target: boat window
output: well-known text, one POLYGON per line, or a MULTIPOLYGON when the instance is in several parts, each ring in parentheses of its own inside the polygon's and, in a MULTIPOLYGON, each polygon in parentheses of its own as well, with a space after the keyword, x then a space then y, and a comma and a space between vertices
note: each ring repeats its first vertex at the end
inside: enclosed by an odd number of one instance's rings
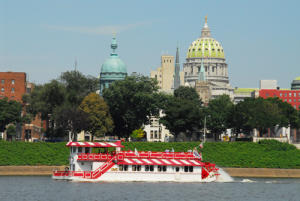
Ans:
POLYGON ((179 172, 180 171, 180 167, 176 167, 176 172, 179 172))
POLYGON ((162 166, 163 173, 164 172, 168 171, 167 170, 167 166, 162 166))
POLYGON ((72 170, 75 171, 75 164, 72 165, 72 170))
POLYGON ((119 171, 123 171, 123 165, 119 165, 119 171))
POLYGON ((162 171, 162 166, 158 165, 157 168, 159 173, 160 172, 162 171))
POLYGON ((193 166, 189 166, 189 172, 193 172, 193 166))
POLYGON ((184 172, 188 172, 189 168, 188 166, 184 166, 184 172))
POLYGON ((149 171, 149 165, 145 165, 145 171, 149 171))
POLYGON ((78 147, 78 153, 82 153, 82 147, 78 147))
POLYGON ((136 171, 137 169, 136 165, 132 165, 132 171, 136 171))
POLYGON ((76 147, 72 147, 71 150, 72 153, 76 153, 76 147))
POLYGON ((124 171, 128 171, 128 165, 124 165, 124 171))
POLYGON ((90 148, 89 147, 85 147, 85 153, 90 153, 90 148))
POLYGON ((150 165, 150 171, 154 171, 154 165, 150 165))
POLYGON ((141 165, 137 165, 137 171, 141 171, 141 165))

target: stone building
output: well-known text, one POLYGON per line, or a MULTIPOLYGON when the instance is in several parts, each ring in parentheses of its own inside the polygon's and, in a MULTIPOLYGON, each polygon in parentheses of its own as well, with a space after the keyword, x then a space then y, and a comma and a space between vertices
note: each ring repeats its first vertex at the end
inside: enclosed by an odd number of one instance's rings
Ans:
POLYGON ((202 30, 200 38, 196 39, 190 46, 187 53, 186 61, 183 66, 184 76, 184 81, 186 86, 195 87, 198 79, 198 75, 201 67, 201 63, 203 63, 205 71, 206 81, 210 84, 211 88, 211 98, 214 98, 220 95, 226 94, 233 98, 233 89, 229 83, 228 70, 228 66, 226 62, 223 48, 219 42, 215 39, 211 37, 211 33, 209 28, 207 24, 207 16, 205 19, 205 24, 202 30))
POLYGON ((112 51, 109 58, 102 64, 100 75, 100 95, 102 95, 104 89, 109 87, 110 84, 115 81, 119 80, 123 80, 127 75, 127 70, 126 66, 122 60, 121 60, 116 52, 117 47, 118 47, 115 35, 112 39, 111 47, 112 51))

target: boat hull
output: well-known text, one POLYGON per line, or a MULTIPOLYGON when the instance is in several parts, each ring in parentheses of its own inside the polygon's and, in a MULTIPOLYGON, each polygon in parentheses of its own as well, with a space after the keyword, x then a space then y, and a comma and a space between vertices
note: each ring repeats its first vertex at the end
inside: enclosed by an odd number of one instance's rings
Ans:
POLYGON ((66 176, 58 176, 60 177, 53 176, 52 179, 65 180, 84 182, 99 182, 103 181, 114 182, 169 182, 211 182, 216 181, 217 177, 213 174, 210 174, 207 178, 203 179, 201 178, 201 174, 197 173, 157 173, 153 172, 145 173, 139 172, 141 173, 133 172, 108 172, 106 173, 100 177, 95 179, 89 179, 80 177, 66 176))

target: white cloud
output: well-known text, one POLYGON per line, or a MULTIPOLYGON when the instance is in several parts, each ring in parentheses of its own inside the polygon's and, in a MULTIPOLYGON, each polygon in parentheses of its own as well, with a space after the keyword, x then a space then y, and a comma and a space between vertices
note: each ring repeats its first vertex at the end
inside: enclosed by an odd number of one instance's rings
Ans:
POLYGON ((67 31, 80 33, 84 34, 103 35, 110 35, 113 33, 118 33, 141 26, 146 24, 148 23, 135 23, 137 24, 118 25, 97 26, 64 26, 48 25, 44 25, 45 28, 53 30, 67 31))

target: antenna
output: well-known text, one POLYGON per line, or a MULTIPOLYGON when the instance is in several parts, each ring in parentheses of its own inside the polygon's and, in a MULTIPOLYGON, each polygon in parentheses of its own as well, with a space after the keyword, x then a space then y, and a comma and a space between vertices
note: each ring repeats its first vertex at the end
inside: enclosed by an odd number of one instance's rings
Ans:
POLYGON ((78 67, 77 58, 75 56, 75 60, 74 65, 75 71, 77 71, 77 65, 78 67))

